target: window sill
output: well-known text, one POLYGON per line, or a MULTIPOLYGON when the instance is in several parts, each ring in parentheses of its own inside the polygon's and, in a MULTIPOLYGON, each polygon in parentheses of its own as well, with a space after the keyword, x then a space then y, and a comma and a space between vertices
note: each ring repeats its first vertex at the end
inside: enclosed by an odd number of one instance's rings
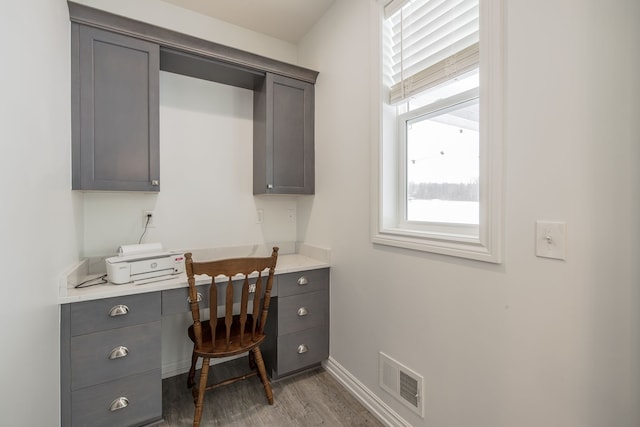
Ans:
POLYGON ((490 245, 475 239, 455 239, 439 238, 435 236, 425 236, 411 235, 404 230, 396 229, 379 231, 372 236, 372 242, 376 244, 397 247, 406 249, 439 254, 493 263, 501 263, 500 255, 496 250, 492 251, 490 245))

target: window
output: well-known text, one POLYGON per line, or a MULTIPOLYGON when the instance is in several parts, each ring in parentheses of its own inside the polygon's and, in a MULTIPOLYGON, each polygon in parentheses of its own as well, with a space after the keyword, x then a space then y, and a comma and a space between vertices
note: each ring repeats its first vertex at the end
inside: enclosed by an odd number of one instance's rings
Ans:
POLYGON ((392 0, 383 7, 381 59, 383 73, 376 81, 381 82, 382 113, 380 145, 377 150, 376 168, 378 188, 373 225, 373 242, 377 243, 492 262, 500 262, 502 172, 501 159, 502 132, 501 57, 501 0, 392 0))

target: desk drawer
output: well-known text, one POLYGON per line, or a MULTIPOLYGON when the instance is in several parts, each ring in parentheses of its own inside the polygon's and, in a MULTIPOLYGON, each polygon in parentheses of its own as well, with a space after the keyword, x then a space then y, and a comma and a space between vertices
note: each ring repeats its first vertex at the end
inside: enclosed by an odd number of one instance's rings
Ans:
POLYGON ((157 368, 161 366, 161 321, 149 323, 79 336, 71 338, 70 348, 71 360, 71 390, 74 390, 157 368), (126 347, 126 356, 110 359, 111 352, 121 346, 126 347))
POLYGON ((283 297, 298 294, 318 291, 321 290, 328 290, 329 278, 329 269, 324 269, 312 270, 278 275, 278 296, 283 297))
POLYGON ((71 336, 75 336, 85 334, 160 320, 160 305, 161 297, 159 292, 141 294, 82 302, 70 304, 70 326, 71 336))
POLYGON ((152 420, 156 420, 162 418, 162 384, 160 368, 148 372, 78 390, 72 393, 72 427, 84 427, 88 426, 97 427, 135 426, 145 424, 152 420), (112 411, 110 408, 113 401, 122 397, 126 398, 129 403, 126 407, 112 411))
POLYGON ((279 336, 277 342, 278 349, 277 366, 278 375, 280 376, 312 365, 320 362, 328 357, 329 339, 327 324, 321 326, 290 334, 279 336))
MULTIPOLYGON (((188 301, 189 291, 188 286, 183 288, 171 289, 162 291, 162 316, 190 312, 190 306, 188 301)), ((202 298, 199 304, 200 308, 209 308, 209 293, 210 285, 206 284, 197 286, 197 292, 201 294, 202 298)))
POLYGON ((283 335, 326 324, 328 323, 328 307, 329 303, 328 294, 326 290, 284 297, 279 297, 278 308, 278 335, 283 335))

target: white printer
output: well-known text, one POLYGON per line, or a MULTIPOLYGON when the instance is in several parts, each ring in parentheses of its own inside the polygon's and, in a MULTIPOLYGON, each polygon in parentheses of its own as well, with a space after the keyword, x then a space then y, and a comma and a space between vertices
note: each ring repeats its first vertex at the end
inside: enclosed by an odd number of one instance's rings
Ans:
POLYGON ((114 284, 124 284, 128 283, 141 284, 164 280, 172 278, 184 272, 184 254, 169 251, 165 251, 161 245, 157 243, 149 243, 151 244, 128 245, 122 246, 118 248, 118 255, 106 259, 106 266, 108 281, 114 284))

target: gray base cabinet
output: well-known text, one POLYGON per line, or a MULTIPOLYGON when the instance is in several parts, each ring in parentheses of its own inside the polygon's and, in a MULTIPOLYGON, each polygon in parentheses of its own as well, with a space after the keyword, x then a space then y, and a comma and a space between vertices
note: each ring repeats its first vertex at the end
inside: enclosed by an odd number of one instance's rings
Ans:
POLYGON ((314 85, 309 83, 270 73, 268 73, 261 85, 254 90, 254 161, 253 194, 313 194, 315 190, 314 129, 314 85))
MULTIPOLYGON (((61 305, 60 345, 61 425, 65 427, 92 426, 119 427, 149 425, 162 421, 162 362, 161 357, 162 317, 190 312, 187 287, 158 291, 61 305)), ((319 365, 329 354, 329 268, 279 274, 274 277, 274 284, 266 327, 267 337, 261 348, 268 373, 275 379, 319 365)), ((209 303, 209 285, 198 286, 204 307, 209 303)), ((242 280, 233 281, 235 299, 240 300, 242 280)), ((220 286, 218 300, 224 301, 227 286, 220 286)))
POLYGON ((72 187, 79 190, 112 190, 159 191, 159 46, 145 41, 74 23, 72 29, 72 187))
POLYGON ((103 426, 107 427, 145 425, 162 419, 161 334, 161 294, 157 293, 134 295, 61 305, 61 426, 103 426))
POLYGON ((275 379, 315 366, 327 358, 329 354, 329 269, 320 269, 296 273, 278 275, 278 296, 272 300, 266 327, 267 339, 261 347, 268 373, 275 379))

